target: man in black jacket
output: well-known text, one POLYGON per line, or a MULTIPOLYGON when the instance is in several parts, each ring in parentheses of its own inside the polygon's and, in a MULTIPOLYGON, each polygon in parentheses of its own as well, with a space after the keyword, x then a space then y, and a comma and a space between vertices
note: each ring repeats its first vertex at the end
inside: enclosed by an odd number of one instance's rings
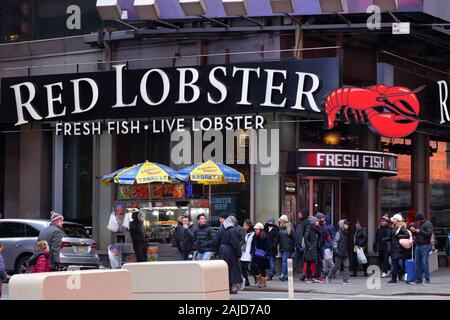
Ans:
POLYGON ((276 273, 276 258, 278 254, 279 234, 279 228, 275 223, 275 218, 272 216, 268 217, 268 218, 264 227, 264 231, 268 236, 271 247, 269 254, 270 267, 269 272, 268 280, 270 281, 276 273))
POLYGON ((48 227, 41 231, 38 238, 37 242, 44 240, 49 244, 50 250, 50 262, 52 266, 53 270, 57 270, 60 263, 60 256, 61 246, 63 235, 62 227, 63 227, 64 218, 61 214, 51 211, 51 221, 48 227))
POLYGON ((431 251, 431 239, 433 232, 433 224, 429 220, 425 220, 425 217, 421 214, 416 214, 415 218, 418 228, 413 227, 412 226, 410 230, 416 235, 415 241, 416 249, 415 247, 416 267, 416 278, 417 276, 416 284, 422 283, 423 278, 425 278, 423 284, 428 286, 430 283, 429 260, 429 254, 431 251))
POLYGON ((147 241, 143 222, 145 219, 145 215, 141 212, 135 210, 132 214, 132 218, 133 220, 130 224, 130 235, 132 239, 133 248, 136 254, 137 262, 147 262, 147 241))
POLYGON ((194 246, 198 253, 197 260, 210 260, 214 254, 216 246, 216 234, 213 228, 207 222, 205 214, 199 214, 197 217, 198 224, 198 228, 195 229, 194 234, 194 246))
POLYGON ((379 260, 381 267, 382 273, 381 277, 383 278, 387 277, 388 273, 389 264, 390 248, 390 243, 385 239, 388 239, 390 235, 389 221, 389 217, 383 216, 381 219, 381 223, 376 233, 375 242, 373 248, 374 252, 378 252, 379 260))
MULTIPOLYGON (((362 226, 362 224, 360 220, 356 220, 356 231, 354 237, 354 247, 357 248, 355 247, 363 248, 366 256, 367 258, 367 247, 368 237, 367 230, 366 228, 362 226)), ((353 272, 352 276, 355 277, 357 276, 358 264, 357 254, 354 250, 353 255, 353 272)), ((364 275, 366 277, 368 276, 367 271, 368 266, 368 262, 364 263, 366 264, 362 264, 364 275)))

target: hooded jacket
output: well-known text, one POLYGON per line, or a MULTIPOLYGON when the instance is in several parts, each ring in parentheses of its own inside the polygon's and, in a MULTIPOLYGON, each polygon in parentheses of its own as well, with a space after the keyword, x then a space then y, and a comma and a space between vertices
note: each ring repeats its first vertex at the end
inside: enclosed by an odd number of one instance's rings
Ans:
POLYGON ((361 227, 356 230, 354 237, 354 244, 359 247, 365 248, 366 250, 368 239, 367 230, 366 228, 361 226, 361 227))
POLYGON ((194 246, 196 250, 200 253, 210 252, 214 252, 216 247, 216 233, 212 227, 208 224, 203 224, 205 225, 200 225, 195 229, 194 234, 194 246))
POLYGON ((279 234, 279 247, 280 251, 293 252, 296 241, 295 238, 295 233, 293 229, 292 225, 290 222, 286 222, 284 225, 280 225, 279 234))
POLYGON ((146 238, 145 234, 144 225, 142 221, 139 221, 138 216, 139 212, 134 212, 132 213, 132 217, 133 221, 130 224, 130 229, 129 229, 133 244, 134 243, 146 243, 146 238))
POLYGON ((341 219, 338 224, 339 228, 338 232, 336 233, 333 244, 333 248, 335 252, 338 256, 342 258, 346 258, 349 257, 348 240, 348 230, 344 230, 345 219, 341 219))
POLYGON ((277 256, 278 252, 279 236, 279 228, 277 225, 273 224, 273 225, 266 223, 264 227, 265 232, 268 237, 271 247, 269 254, 271 256, 277 256))

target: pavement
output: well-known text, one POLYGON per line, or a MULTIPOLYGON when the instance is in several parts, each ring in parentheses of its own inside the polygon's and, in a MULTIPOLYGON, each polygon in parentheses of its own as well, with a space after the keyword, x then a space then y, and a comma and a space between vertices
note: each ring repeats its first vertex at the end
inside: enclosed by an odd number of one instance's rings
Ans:
MULTIPOLYGON (((321 295, 331 295, 347 297, 370 296, 385 298, 396 296, 429 297, 433 299, 438 297, 450 299, 450 268, 442 268, 432 273, 430 285, 410 285, 405 282, 401 281, 395 284, 388 284, 389 278, 378 278, 378 282, 374 277, 367 277, 359 276, 350 278, 351 284, 344 285, 341 278, 339 277, 328 284, 324 283, 317 283, 311 284, 298 280, 298 276, 294 278, 294 292, 300 294, 321 295)), ((285 298, 287 297, 288 285, 288 281, 281 281, 275 278, 271 281, 267 281, 267 288, 261 288, 253 286, 245 288, 242 294, 249 292, 272 292, 285 293, 285 298)), ((251 285, 254 279, 250 279, 251 285)))
MULTIPOLYGON (((441 268, 433 273, 432 272, 431 284, 427 286, 421 285, 409 285, 402 281, 395 284, 388 284, 389 278, 378 278, 379 283, 375 277, 364 277, 362 276, 350 278, 351 284, 347 285, 342 284, 341 278, 335 279, 330 284, 322 283, 309 284, 298 280, 295 276, 294 285, 294 299, 305 300, 381 300, 389 299, 402 300, 450 300, 450 268, 441 268)), ((271 281, 267 281, 267 288, 259 288, 253 285, 235 295, 230 295, 231 300, 283 300, 288 298, 288 282, 278 280, 278 277, 271 281)), ((8 300, 8 284, 3 284, 2 300, 8 300)), ((253 278, 249 279, 253 284, 253 278)))

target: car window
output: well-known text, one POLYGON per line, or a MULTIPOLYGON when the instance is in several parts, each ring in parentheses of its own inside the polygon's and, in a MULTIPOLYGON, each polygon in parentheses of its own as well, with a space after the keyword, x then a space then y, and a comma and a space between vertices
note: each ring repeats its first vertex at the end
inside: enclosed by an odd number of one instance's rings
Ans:
POLYGON ((67 237, 78 238, 90 238, 90 236, 89 236, 84 228, 84 227, 77 225, 68 225, 64 224, 63 227, 64 232, 67 237))
POLYGON ((40 233, 40 231, 33 227, 29 225, 25 225, 25 230, 27 238, 28 237, 38 237, 40 233))
POLYGON ((25 237, 25 225, 21 223, 13 222, 1 222, 0 225, 0 238, 8 238, 25 237))

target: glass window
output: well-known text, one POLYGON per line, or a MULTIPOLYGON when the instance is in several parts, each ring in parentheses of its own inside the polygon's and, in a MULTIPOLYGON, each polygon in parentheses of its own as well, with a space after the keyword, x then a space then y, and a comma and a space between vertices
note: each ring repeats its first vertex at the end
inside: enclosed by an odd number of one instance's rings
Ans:
POLYGON ((25 237, 25 231, 24 224, 20 223, 8 222, 3 222, 1 223, 0 224, 0 238, 10 238, 25 237))
POLYGON ((90 237, 83 226, 80 225, 64 224, 63 227, 64 232, 67 237, 78 238, 90 238, 90 237))
POLYGON ((40 231, 33 227, 29 225, 25 225, 25 232, 27 237, 38 237, 40 233, 40 231))
POLYGON ((382 138, 382 142, 384 146, 398 154, 398 175, 391 177, 385 177, 381 179, 381 209, 383 213, 393 213, 406 212, 411 209, 411 156, 407 154, 411 147, 411 141, 406 139, 396 139, 382 138))
POLYGON ((448 232, 450 231, 450 208, 448 204, 450 203, 450 164, 449 153, 450 149, 449 143, 443 142, 439 142, 437 146, 437 151, 430 159, 430 182, 431 186, 430 199, 430 206, 431 222, 433 223, 434 231, 437 243, 436 244, 439 250, 445 250, 446 246, 448 232))

